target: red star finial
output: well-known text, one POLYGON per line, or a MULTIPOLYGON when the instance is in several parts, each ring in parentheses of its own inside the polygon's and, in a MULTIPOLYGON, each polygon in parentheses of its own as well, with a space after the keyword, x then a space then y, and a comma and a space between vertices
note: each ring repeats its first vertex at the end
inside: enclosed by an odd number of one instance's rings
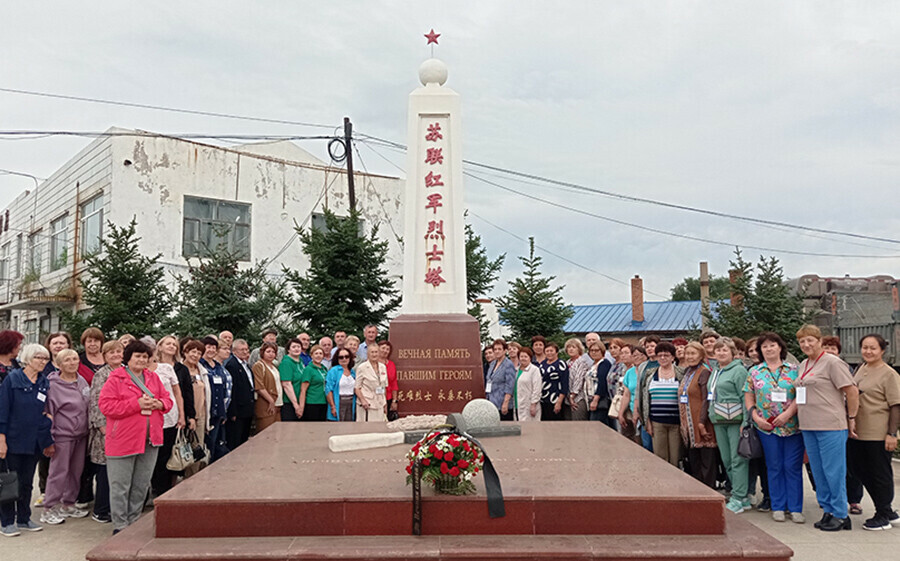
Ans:
POLYGON ((440 37, 440 34, 436 33, 435 32, 432 28, 429 34, 425 34, 424 37, 428 39, 426 45, 434 44, 438 44, 438 37, 440 37))

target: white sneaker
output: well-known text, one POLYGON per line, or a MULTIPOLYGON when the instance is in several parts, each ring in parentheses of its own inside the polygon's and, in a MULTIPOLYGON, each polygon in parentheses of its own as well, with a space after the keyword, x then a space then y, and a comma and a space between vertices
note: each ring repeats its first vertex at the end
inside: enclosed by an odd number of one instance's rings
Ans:
POLYGON ((90 502, 75 502, 75 507, 79 509, 87 509, 88 506, 90 506, 90 502))
POLYGON ((799 512, 791 512, 790 515, 793 522, 799 524, 804 524, 806 520, 803 514, 799 512))
POLYGON ((61 516, 56 509, 51 508, 44 511, 40 518, 40 522, 44 524, 51 525, 56 525, 64 523, 65 519, 61 516))
POLYGON ((772 514, 772 518, 777 522, 785 522, 786 518, 784 511, 773 511, 772 514))
POLYGON ((70 505, 61 507, 58 513, 61 517, 68 518, 85 518, 90 513, 86 510, 78 508, 75 506, 70 505))
POLYGON ((44 498, 44 494, 43 493, 38 496, 38 497, 33 504, 34 507, 43 507, 44 498))

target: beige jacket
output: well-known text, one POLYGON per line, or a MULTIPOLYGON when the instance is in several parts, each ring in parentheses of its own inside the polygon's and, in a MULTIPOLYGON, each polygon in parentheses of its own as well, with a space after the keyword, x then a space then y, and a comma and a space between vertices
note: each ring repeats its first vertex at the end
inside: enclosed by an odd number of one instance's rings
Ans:
POLYGON ((542 378, 541 373, 538 367, 532 363, 528 363, 530 364, 523 370, 516 383, 516 418, 520 421, 539 421, 541 417, 540 401, 542 385, 542 378), (538 404, 536 408, 536 415, 532 417, 530 413, 531 404, 538 404))

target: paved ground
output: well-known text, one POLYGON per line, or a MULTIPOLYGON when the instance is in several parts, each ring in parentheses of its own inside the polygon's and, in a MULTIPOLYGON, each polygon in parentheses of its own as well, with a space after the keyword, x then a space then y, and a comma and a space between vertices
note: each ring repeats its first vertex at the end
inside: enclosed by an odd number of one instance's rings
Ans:
MULTIPOLYGON (((854 529, 849 532, 827 533, 814 529, 812 523, 822 516, 811 488, 806 487, 804 513, 809 520, 802 526, 791 522, 775 523, 770 513, 750 512, 740 515, 760 528, 792 547, 796 553, 794 559, 801 561, 862 561, 900 559, 900 528, 878 532, 865 531, 861 527, 863 521, 872 515, 873 507, 867 495, 863 499, 863 516, 853 516, 854 529)), ((83 561, 86 552, 111 535, 111 524, 98 524, 89 518, 78 520, 69 519, 66 523, 35 533, 27 533, 15 538, 0 538, 0 559, 14 561, 83 561)), ((900 463, 895 462, 895 484, 900 488, 900 463)), ((40 509, 34 509, 35 522, 40 517, 40 509)), ((149 510, 145 515, 153 515, 149 510)))

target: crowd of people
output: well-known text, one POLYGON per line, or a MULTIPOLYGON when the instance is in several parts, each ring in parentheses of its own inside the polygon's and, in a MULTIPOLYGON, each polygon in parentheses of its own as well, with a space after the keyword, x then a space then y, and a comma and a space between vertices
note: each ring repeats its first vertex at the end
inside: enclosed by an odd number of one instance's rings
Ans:
MULTIPOLYGON (((197 338, 123 336, 110 340, 94 326, 81 333, 78 353, 68 332, 51 333, 42 344, 24 344, 21 332, 0 331, 0 470, 18 474, 18 500, 0 503, 0 534, 8 537, 90 515, 98 523, 112 523, 114 534, 133 523, 152 500, 277 422, 383 422, 398 417, 398 379, 390 341, 378 338, 378 326, 368 325, 361 340, 342 331, 314 340, 304 332, 278 346, 278 332, 266 329, 256 347, 226 331, 197 338), (182 471, 173 470, 169 461, 179 438, 202 444, 202 457, 182 471), (39 481, 40 525, 31 518, 35 470, 39 481)), ((862 527, 880 531, 900 522, 892 506, 894 487, 891 463, 900 417, 900 375, 883 360, 887 343, 875 333, 860 341, 864 363, 854 373, 840 357, 840 340, 823 336, 816 326, 805 326, 795 334, 806 359, 798 362, 779 335, 768 331, 746 342, 705 330, 696 342, 678 338, 667 342, 652 334, 634 344, 615 337, 606 345, 596 333, 566 340, 562 347, 540 335, 531 338, 530 347, 498 339, 484 350, 484 393, 506 421, 599 421, 729 497, 725 507, 738 514, 750 508, 758 481, 763 497, 755 508, 771 512, 774 520, 804 523, 802 474, 805 464, 823 514, 816 527, 828 532, 851 528, 849 514, 860 514, 863 488, 870 494, 876 510, 862 527), (763 457, 748 459, 737 452, 747 426, 757 430, 763 457)))
POLYGON ((218 460, 275 422, 357 421, 382 422, 397 417, 397 376, 389 340, 379 340, 376 325, 364 329, 364 340, 341 331, 314 342, 306 332, 291 338, 280 348, 277 331, 264 331, 261 344, 251 351, 249 343, 227 331, 201 338, 166 336, 159 339, 127 335, 109 341, 100 329, 91 326, 81 334, 78 353, 70 333, 52 332, 42 344, 23 344, 24 336, 13 330, 0 331, 0 470, 17 474, 18 499, 0 503, 0 535, 11 537, 90 515, 95 522, 112 524, 114 534, 135 522, 147 505, 178 482, 218 460), (179 436, 203 450, 200 458, 182 471, 172 470, 170 459, 179 436), (32 506, 34 473, 38 471, 39 495, 32 506), (31 507, 41 507, 40 523, 33 521, 31 507))
POLYGON ((749 509, 759 481, 762 494, 756 510, 771 511, 775 521, 803 523, 803 479, 804 463, 824 514, 814 527, 824 531, 851 530, 850 514, 862 514, 860 502, 865 488, 875 504, 875 514, 862 524, 866 530, 886 530, 900 523, 900 517, 893 509, 894 483, 891 463, 900 423, 900 375, 883 360, 888 343, 878 334, 865 335, 860 342, 863 364, 854 372, 840 357, 840 341, 835 337, 823 337, 817 326, 805 325, 795 335, 806 359, 797 361, 780 335, 767 331, 747 341, 704 330, 696 342, 678 338, 667 342, 652 334, 634 344, 615 337, 606 346, 597 333, 565 341, 563 358, 558 345, 542 336, 533 336, 530 348, 499 339, 484 349, 485 392, 504 419, 523 421, 597 420, 727 496, 726 508, 738 515, 749 509), (754 429, 762 450, 748 458, 738 452, 742 437, 750 441, 754 429))

